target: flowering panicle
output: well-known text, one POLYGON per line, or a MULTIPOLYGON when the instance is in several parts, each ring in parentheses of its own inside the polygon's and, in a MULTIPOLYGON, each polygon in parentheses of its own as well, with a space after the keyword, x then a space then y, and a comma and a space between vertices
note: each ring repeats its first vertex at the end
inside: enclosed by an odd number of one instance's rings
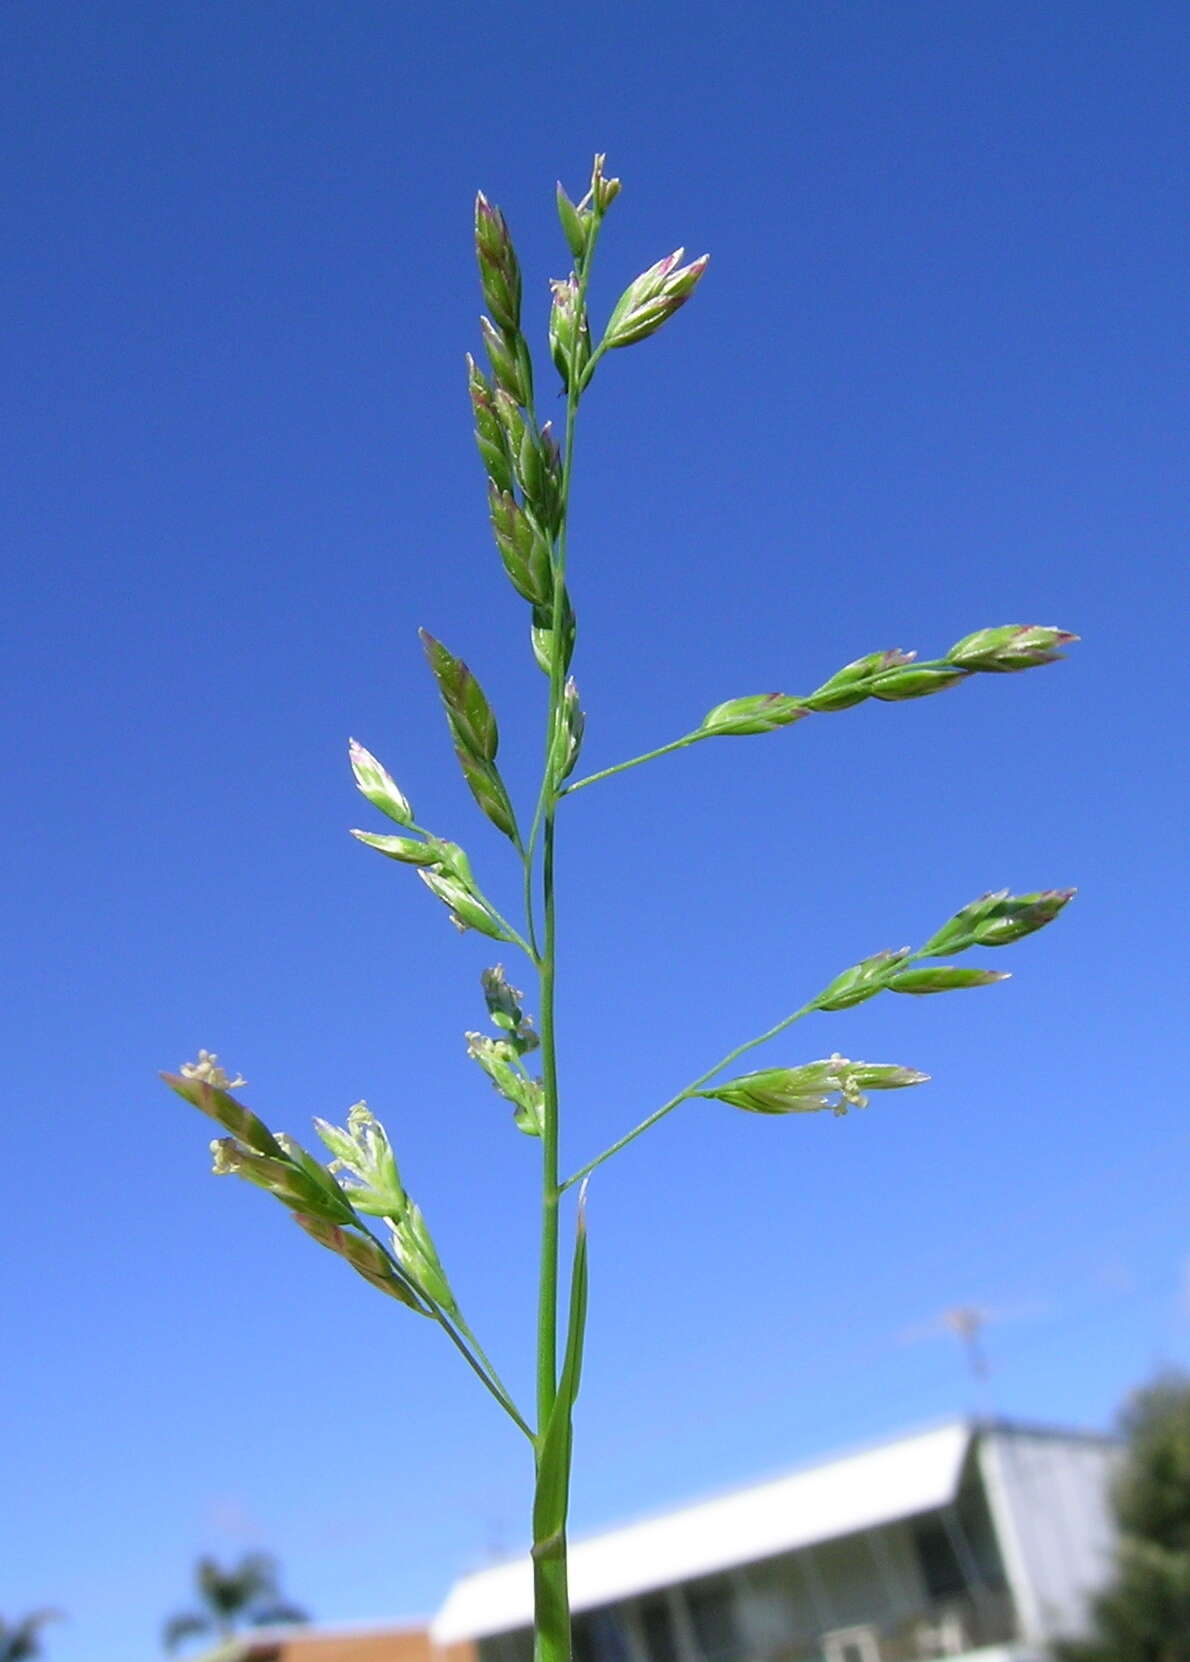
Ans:
MULTIPOLYGON (((353 830, 355 839, 418 876, 455 925, 523 952, 537 977, 540 1033, 501 965, 485 969, 480 980, 491 1032, 466 1032, 467 1055, 541 1151, 542 1199, 536 1422, 523 1414, 464 1318, 422 1209, 409 1194, 386 1129, 363 1100, 353 1104, 341 1125, 316 1117, 315 1130, 330 1159, 269 1126, 234 1094, 246 1083, 206 1050, 165 1079, 172 1089, 220 1127, 212 1148, 215 1172, 240 1178, 280 1200, 303 1231, 379 1292, 439 1325, 492 1397, 531 1443, 534 1455, 533 1547, 535 1662, 568 1662, 572 1652, 566 1576, 566 1531, 575 1402, 581 1377, 587 1300, 586 1191, 590 1174, 685 1102, 704 1098, 759 1115, 845 1114, 877 1093, 911 1088, 929 1077, 914 1067, 830 1057, 732 1074, 741 1057, 802 1018, 843 1015, 886 991, 912 998, 983 987, 1008 978, 998 969, 946 961, 970 950, 1005 946, 1049 925, 1069 903, 1073 889, 988 893, 958 910, 918 948, 884 948, 851 963, 777 1026, 737 1046, 570 1176, 562 1177, 555 985, 558 964, 555 856, 562 804, 577 790, 707 738, 761 735, 866 702, 895 703, 924 699, 979 674, 1001 675, 1053 663, 1077 637, 1053 626, 1011 624, 978 629, 929 662, 894 647, 855 658, 803 695, 771 690, 718 702, 692 731, 662 747, 573 781, 586 735, 586 719, 572 667, 578 638, 567 541, 577 411, 597 368, 607 355, 654 335, 692 296, 709 268, 706 254, 686 264, 680 247, 636 277, 621 294, 602 331, 593 328, 587 300, 605 215, 621 190, 598 154, 584 195, 574 201, 559 182, 555 198, 567 274, 551 282, 545 328, 550 359, 561 381, 562 443, 536 410, 534 365, 525 331, 523 274, 506 217, 482 192, 475 199, 474 246, 485 311, 479 326, 487 367, 467 355, 467 388, 492 537, 504 572, 530 613, 530 647, 547 681, 544 762, 532 811, 518 819, 519 769, 500 771, 500 728, 492 705, 470 665, 424 629, 420 635, 465 783, 482 814, 513 847, 523 905, 519 929, 482 892, 464 848, 420 824, 404 791, 373 753, 351 739, 348 758, 356 789, 390 824, 384 831, 353 830), (561 1309, 560 1221, 569 1190, 578 1193, 567 1309, 561 1309)), ((486 1233, 506 1260, 519 1231, 506 1228, 504 1192, 489 1200, 486 1233)), ((643 830, 637 837, 645 874, 656 854, 643 830)), ((831 780, 823 775, 808 789, 829 795, 831 780)))

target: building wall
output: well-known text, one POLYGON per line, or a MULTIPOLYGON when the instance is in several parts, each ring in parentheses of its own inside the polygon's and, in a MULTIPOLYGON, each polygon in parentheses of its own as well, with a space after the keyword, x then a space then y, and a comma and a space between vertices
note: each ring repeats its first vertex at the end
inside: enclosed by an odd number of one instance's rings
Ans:
MULTIPOLYGON (((575 1615, 575 1662, 919 1662, 1013 1640, 1018 1626, 998 1558, 983 1542, 983 1567, 963 1548, 943 1510, 661 1588, 575 1615)), ((531 1662, 531 1634, 524 1628, 480 1640, 479 1662, 531 1662)))
MULTIPOLYGON (((580 1602, 575 1618, 575 1662, 927 1662, 989 1647, 1035 1657, 1050 1640, 1083 1630, 1088 1600, 1108 1574, 1112 1537, 1106 1497, 1117 1452, 1111 1440, 992 1424, 964 1426, 962 1446, 950 1448, 946 1486, 914 1491, 900 1472, 904 1510, 884 1512, 871 1494, 858 1513, 874 1520, 865 1528, 831 1530, 830 1486, 847 1461, 814 1472, 824 1505, 807 1503, 804 1475, 788 1490, 772 1485, 598 1538, 588 1549, 609 1561, 626 1558, 626 1542, 639 1548, 629 1567, 603 1577, 603 1600, 580 1602), (758 1522, 747 1511, 763 1499, 771 1511, 758 1522)), ((479 1643, 478 1662, 532 1662, 527 1602, 491 1571, 492 1586, 465 1583, 473 1623, 487 1605, 492 1630, 479 1643)), ((917 1460, 923 1439, 899 1445, 917 1460)), ((453 1631, 476 1631, 458 1620, 453 1631)))
POLYGON ((1021 1616, 1024 1637, 1037 1644, 1085 1631, 1089 1597, 1109 1579, 1114 1532, 1109 1510, 1109 1483, 1119 1457, 1117 1446, 1104 1438, 1047 1435, 1009 1427, 984 1434, 979 1458, 1021 1616))
POLYGON ((369 1633, 320 1634, 316 1632, 297 1634, 265 1647, 253 1648, 244 1662, 477 1662, 476 1648, 466 1642, 442 1648, 433 1646, 426 1628, 377 1630, 369 1633))

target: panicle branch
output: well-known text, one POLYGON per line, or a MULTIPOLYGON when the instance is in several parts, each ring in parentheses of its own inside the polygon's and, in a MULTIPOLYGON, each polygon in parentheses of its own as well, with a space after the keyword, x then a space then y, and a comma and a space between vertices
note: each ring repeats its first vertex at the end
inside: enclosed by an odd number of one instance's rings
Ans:
POLYGON ((1063 630, 1033 625, 1007 625, 975 632, 954 645, 942 660, 917 663, 915 654, 893 649, 868 654, 844 666, 810 694, 799 697, 777 692, 734 698, 712 708, 696 729, 665 745, 576 781, 566 788, 569 793, 711 737, 754 735, 793 725, 812 713, 832 713, 853 707, 870 698, 886 702, 903 702, 933 695, 980 673, 1022 670, 1057 661, 1065 655, 1057 648, 1077 642, 1079 636, 1063 630))

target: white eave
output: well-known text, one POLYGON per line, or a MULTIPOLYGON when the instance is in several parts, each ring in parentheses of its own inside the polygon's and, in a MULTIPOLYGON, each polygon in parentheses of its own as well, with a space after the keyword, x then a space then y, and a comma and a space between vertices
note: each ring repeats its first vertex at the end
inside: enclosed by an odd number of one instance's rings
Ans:
MULTIPOLYGON (((955 1497, 972 1432, 968 1422, 956 1422, 576 1542, 569 1549, 569 1575, 572 1609, 582 1610, 887 1523, 944 1506, 955 1497)), ((533 1610, 531 1569, 528 1557, 472 1574, 456 1583, 430 1629, 438 1645, 470 1640, 531 1625, 533 1610)))

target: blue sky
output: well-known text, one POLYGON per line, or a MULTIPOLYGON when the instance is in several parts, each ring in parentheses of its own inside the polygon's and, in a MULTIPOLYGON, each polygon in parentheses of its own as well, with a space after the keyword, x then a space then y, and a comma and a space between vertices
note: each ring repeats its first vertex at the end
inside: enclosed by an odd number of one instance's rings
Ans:
POLYGON ((438 1337, 314 1250, 262 1196, 207 1176, 206 1128, 153 1078, 207 1045, 248 1076, 253 1105, 294 1132, 364 1096, 386 1121, 470 1314, 520 1390, 530 1381, 536 1156, 464 1057, 487 946, 456 935, 414 878, 348 841, 367 816, 345 769, 349 732, 386 760, 426 820, 464 842, 493 892, 516 899, 508 846, 475 812, 458 776, 414 631, 425 624, 474 665, 499 712, 513 789, 531 791, 543 689, 488 534, 461 368, 479 308, 469 231, 477 185, 504 206, 520 247, 537 343, 551 278, 567 268, 551 204, 557 174, 579 193, 596 147, 626 183, 602 245, 595 307, 678 242, 714 258, 696 300, 657 338, 605 362, 583 413, 571 554, 591 769, 678 735, 721 699, 763 689, 803 692, 858 653, 898 644, 930 656, 984 623, 1052 621, 1084 636, 1068 664, 902 706, 866 706, 765 738, 718 741, 585 792, 565 809, 560 856, 566 1160, 577 1165, 733 1044, 775 1021, 859 955, 921 938, 985 888, 1081 887, 1059 925, 992 959, 1013 981, 952 999, 887 1000, 805 1024, 763 1057, 776 1065, 839 1051, 926 1068, 934 1082, 845 1119, 764 1120, 708 1103, 688 1106, 593 1184, 591 1355, 580 1412, 574 1523, 580 1531, 969 1407, 1100 1426, 1129 1385, 1188 1352, 1184 988, 1187 13, 1179 4, 604 4, 596 17, 523 4, 77 4, 15 0, 3 9, 5 175, 3 543, 10 556, 3 672, 13 724, 5 817, 8 1114, 3 1120, 3 1614, 53 1602, 71 1613, 49 1647, 57 1662, 147 1658, 200 1550, 275 1549, 290 1593, 331 1624, 431 1611, 455 1574, 524 1543, 528 1474, 521 1445, 438 1337), (951 1342, 919 1331, 956 1302, 990 1305, 991 1380, 976 1388, 951 1342))

